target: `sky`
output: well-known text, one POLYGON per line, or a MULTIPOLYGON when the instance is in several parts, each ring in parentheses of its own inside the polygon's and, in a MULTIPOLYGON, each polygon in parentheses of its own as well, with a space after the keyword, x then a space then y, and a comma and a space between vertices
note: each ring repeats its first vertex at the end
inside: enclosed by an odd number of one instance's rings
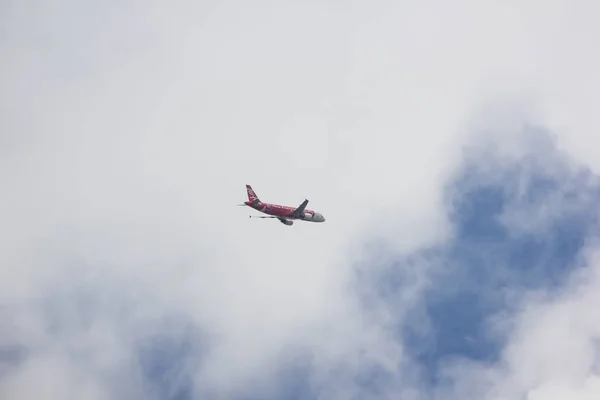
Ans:
POLYGON ((110 399, 377 399, 588 400, 600 396, 600 153, 600 120, 595 106, 600 103, 598 3, 593 1, 359 1, 206 1, 49 2, 7 0, 0 5, 0 184, 0 399, 110 399), (291 228, 270 220, 248 219, 253 210, 235 206, 246 200, 246 183, 265 201, 298 206, 304 199, 328 220, 321 224, 296 222, 291 228))

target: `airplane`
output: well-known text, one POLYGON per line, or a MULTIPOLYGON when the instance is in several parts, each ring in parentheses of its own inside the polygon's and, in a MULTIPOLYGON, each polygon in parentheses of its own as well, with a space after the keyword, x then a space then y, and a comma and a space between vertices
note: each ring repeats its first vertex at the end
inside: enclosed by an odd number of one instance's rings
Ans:
MULTIPOLYGON (((325 220, 324 216, 320 213, 306 209, 309 200, 305 199, 298 208, 281 205, 262 202, 258 197, 250 185, 246 185, 248 199, 249 200, 238 206, 248 206, 269 216, 254 216, 254 218, 277 218, 285 225, 290 226, 297 220, 313 222, 324 222, 325 220)), ((251 219, 253 216, 249 216, 251 219)))

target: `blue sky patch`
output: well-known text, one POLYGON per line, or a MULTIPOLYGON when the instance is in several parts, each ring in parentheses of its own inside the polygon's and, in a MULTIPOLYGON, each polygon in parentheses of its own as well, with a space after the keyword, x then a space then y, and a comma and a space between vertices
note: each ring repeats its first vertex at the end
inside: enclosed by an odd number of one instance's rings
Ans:
POLYGON ((456 178, 448 186, 449 215, 455 234, 452 240, 430 249, 422 250, 390 265, 381 276, 370 282, 378 282, 376 293, 390 311, 399 306, 394 295, 410 288, 412 274, 418 274, 417 267, 411 267, 410 259, 421 258, 431 266, 427 277, 430 281, 416 306, 411 308, 398 331, 398 337, 430 386, 436 383, 441 363, 448 359, 463 358, 479 361, 496 361, 503 344, 504 334, 490 329, 490 318, 500 314, 509 315, 519 309, 521 296, 531 289, 552 289, 560 286, 577 265, 577 258, 588 236, 598 232, 597 211, 600 201, 600 186, 596 177, 586 169, 576 168, 556 151, 539 154, 534 147, 528 156, 514 160, 489 159, 493 166, 481 164, 488 158, 482 157, 466 163, 456 178))

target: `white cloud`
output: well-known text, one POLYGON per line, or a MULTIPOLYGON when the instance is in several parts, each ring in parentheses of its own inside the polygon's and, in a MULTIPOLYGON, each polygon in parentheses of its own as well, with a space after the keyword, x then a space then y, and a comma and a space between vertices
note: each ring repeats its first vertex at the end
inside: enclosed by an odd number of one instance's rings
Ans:
MULTIPOLYGON (((441 196, 444 183, 460 160, 460 145, 473 139, 461 131, 481 101, 532 92, 545 122, 559 131, 559 141, 582 161, 600 170, 593 145, 597 123, 593 108, 599 82, 595 75, 600 57, 594 44, 596 2, 540 2, 484 3, 465 0, 426 7, 417 1, 325 4, 221 2, 217 3, 175 2, 166 7, 157 2, 105 3, 96 9, 75 1, 52 4, 14 2, 4 5, 7 34, 0 44, 5 55, 2 67, 0 180, 4 189, 1 200, 0 304, 29 304, 51 290, 62 291, 77 283, 70 271, 83 271, 91 291, 100 295, 116 285, 143 293, 154 300, 133 300, 135 315, 150 316, 175 311, 185 313, 214 339, 199 379, 221 388, 236 388, 254 376, 268 376, 282 348, 293 343, 310 346, 324 366, 352 358, 359 349, 389 363, 403 354, 362 311, 345 289, 354 259, 352 245, 374 233, 396 252, 405 252, 445 238, 448 233, 441 196), (247 220, 246 211, 233 206, 243 200, 245 183, 251 183, 264 200, 294 204, 306 198, 329 219, 322 225, 295 224, 291 229, 266 221, 247 220)), ((65 373, 52 385, 79 386, 79 377, 70 373, 69 351, 47 352, 48 345, 60 339, 37 320, 44 309, 28 305, 11 340, 42 344, 30 367, 0 380, 0 388, 15 397, 27 395, 28 385, 55 367, 65 373)), ((109 340, 104 336, 86 347, 90 353, 116 356, 134 340, 123 333, 109 340)), ((96 317, 110 325, 119 323, 109 308, 96 317)), ((62 398, 61 389, 44 393, 47 398, 62 398)), ((92 333, 77 330, 83 341, 92 333)))

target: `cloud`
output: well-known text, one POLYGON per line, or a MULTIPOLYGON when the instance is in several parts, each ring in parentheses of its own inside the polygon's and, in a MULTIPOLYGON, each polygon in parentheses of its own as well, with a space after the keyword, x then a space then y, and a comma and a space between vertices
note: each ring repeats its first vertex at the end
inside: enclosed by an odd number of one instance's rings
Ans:
POLYGON ((564 287, 558 291, 546 290, 524 303, 524 307, 514 317, 514 328, 511 332, 510 340, 502 352, 501 361, 492 365, 457 363, 449 368, 450 374, 456 382, 453 387, 456 398, 467 393, 475 394, 484 399, 513 398, 540 399, 538 398, 561 399, 571 398, 584 399, 598 396, 598 338, 600 333, 594 316, 598 301, 597 291, 598 285, 598 273, 597 250, 586 253, 585 267, 566 281, 564 287), (463 391, 456 391, 457 386, 463 391), (480 389, 476 393, 473 388, 480 389))
MULTIPOLYGON (((495 378, 488 384, 490 377, 505 376, 503 366, 516 343, 523 337, 532 337, 530 345, 544 342, 535 335, 545 335, 550 326, 540 328, 529 318, 536 315, 535 311, 522 315, 524 309, 532 307, 540 293, 556 295, 564 290, 577 290, 568 284, 572 275, 586 270, 579 257, 589 248, 588 240, 598 235, 597 205, 600 200, 600 180, 585 167, 579 165, 554 147, 547 132, 526 126, 517 134, 521 138, 520 155, 507 158, 495 146, 497 137, 483 142, 468 154, 465 164, 447 186, 448 213, 453 229, 452 239, 401 257, 378 258, 375 268, 368 255, 358 273, 364 294, 364 309, 381 318, 376 320, 405 351, 404 362, 391 367, 388 373, 412 377, 409 383, 428 395, 449 387, 439 398, 451 398, 477 394, 484 397, 490 388, 506 389, 506 379, 495 378), (535 212, 542 204, 553 211, 541 214, 535 212), (506 218, 515 215, 520 218, 506 218)), ((526 345, 514 352, 524 359, 513 363, 521 368, 533 354, 533 363, 543 363, 545 347, 537 354, 526 345)), ((557 324, 568 328, 572 325, 559 320, 557 324)), ((508 398, 523 394, 514 392, 508 398)))
MULTIPOLYGON (((554 257, 552 240, 565 240, 559 228, 576 219, 573 230, 582 241, 582 212, 595 204, 595 194, 581 189, 590 185, 550 154, 534 152, 520 141, 522 121, 539 123, 557 134, 556 145, 596 173, 600 170, 593 143, 597 122, 592 105, 597 94, 594 3, 548 2, 435 4, 432 10, 414 2, 278 4, 231 2, 206 3, 178 2, 168 9, 148 1, 88 6, 74 1, 57 4, 10 2, 3 5, 3 24, 0 111, 0 179, 3 189, 0 210, 0 394, 7 397, 84 398, 188 398, 195 394, 227 398, 281 396, 301 392, 307 397, 340 398, 397 393, 417 399, 422 390, 420 366, 398 332, 413 322, 419 349, 444 332, 417 310, 439 279, 466 279, 471 271, 460 263, 471 255, 464 247, 459 255, 446 253, 456 241, 457 222, 449 213, 445 187, 463 172, 463 148, 479 170, 476 183, 494 177, 496 186, 508 190, 510 207, 495 220, 481 219, 482 229, 501 229, 509 246, 533 234, 545 233, 543 250, 554 257), (249 218, 235 204, 243 200, 245 183, 251 183, 263 199, 294 205, 308 197, 312 207, 326 214, 326 225, 295 224, 293 229, 249 218), (534 156, 517 176, 502 167, 522 161, 523 149, 534 156), (492 137, 498 160, 488 160, 479 138, 492 137), (541 190, 537 178, 558 175, 560 186, 541 190), (404 265, 402 276, 386 274, 389 264, 404 265), (441 276, 436 263, 443 260, 456 263, 441 276), (510 105, 498 113, 498 97, 510 105), (382 279, 386 297, 374 290, 382 279), (403 291, 395 290, 394 279, 401 280, 403 291)), ((557 280, 568 274, 578 241, 567 258, 554 263, 557 280)), ((518 282, 519 271, 509 270, 504 282, 518 282)), ((459 192, 458 199, 481 208, 474 198, 459 192)), ((457 295, 447 288, 433 293, 440 298, 457 295)), ((533 281, 545 271, 543 263, 529 275, 533 281)), ((501 372, 483 369, 489 382, 501 372)), ((499 278, 493 274, 486 282, 493 288, 499 278)), ((534 243, 524 247, 538 255, 534 243)), ((498 358, 505 348, 496 343, 498 358)), ((554 144, 543 144, 552 153, 554 144)))

